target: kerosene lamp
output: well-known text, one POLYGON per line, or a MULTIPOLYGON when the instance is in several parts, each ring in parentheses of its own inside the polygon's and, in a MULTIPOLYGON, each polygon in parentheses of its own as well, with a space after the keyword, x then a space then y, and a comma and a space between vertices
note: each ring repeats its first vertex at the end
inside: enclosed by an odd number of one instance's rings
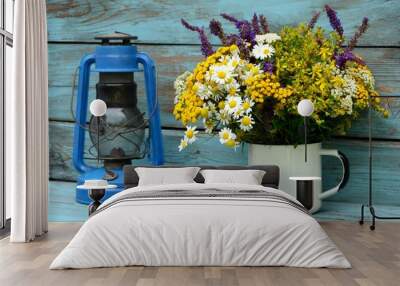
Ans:
MULTIPOLYGON (((162 165, 164 161, 159 108, 156 91, 156 78, 154 61, 146 53, 137 51, 137 47, 131 43, 138 38, 121 32, 109 35, 97 36, 95 40, 100 40, 100 45, 96 47, 94 52, 83 57, 80 62, 78 88, 76 107, 76 120, 74 132, 73 159, 74 166, 81 173, 77 181, 78 185, 84 184, 85 180, 105 179, 118 188, 107 190, 103 200, 124 189, 122 167, 136 159, 142 159, 147 155, 152 165, 162 165), (99 73, 99 79, 96 85, 96 99, 102 100, 107 106, 105 115, 87 118, 90 74, 95 72, 99 73), (137 85, 134 79, 135 72, 144 72, 146 98, 147 98, 147 120, 137 106, 137 85), (92 166, 85 163, 85 138, 87 133, 90 137, 92 144, 89 148, 90 155, 96 153, 97 160, 103 162, 103 166, 92 166), (146 140, 146 130, 148 126, 148 136, 146 140)), ((76 201, 87 204, 91 201, 85 189, 76 189, 76 201)))

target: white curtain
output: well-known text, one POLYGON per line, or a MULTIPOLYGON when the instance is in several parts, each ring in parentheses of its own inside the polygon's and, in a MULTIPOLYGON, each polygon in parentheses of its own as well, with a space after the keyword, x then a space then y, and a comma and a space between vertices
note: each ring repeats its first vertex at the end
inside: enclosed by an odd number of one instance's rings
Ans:
POLYGON ((48 76, 46 5, 45 0, 16 0, 15 5, 13 50, 14 64, 12 82, 13 91, 10 97, 6 98, 6 187, 11 189, 11 231, 10 242, 26 242, 30 241, 46 232, 48 227, 47 217, 48 199, 48 76))

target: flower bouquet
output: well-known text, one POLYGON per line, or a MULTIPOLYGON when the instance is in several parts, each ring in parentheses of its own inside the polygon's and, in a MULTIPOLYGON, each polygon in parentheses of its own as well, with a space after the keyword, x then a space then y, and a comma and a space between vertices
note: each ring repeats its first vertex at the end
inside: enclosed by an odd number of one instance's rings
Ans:
POLYGON ((213 49, 203 28, 193 26, 182 19, 182 23, 186 28, 199 34, 201 42, 201 50, 206 59, 197 64, 193 71, 187 71, 177 78, 174 85, 176 93, 173 114, 187 129, 179 147, 180 151, 196 140, 196 122, 201 121, 207 133, 218 133, 220 143, 235 148, 241 141, 256 144, 286 144, 295 145, 303 143, 303 122, 297 111, 297 105, 301 99, 310 99, 314 104, 315 109, 309 122, 309 141, 319 142, 335 134, 343 134, 350 128, 352 120, 356 119, 362 111, 368 108, 370 99, 374 109, 384 114, 387 112, 380 106, 375 88, 373 75, 361 57, 352 52, 358 40, 368 27, 368 19, 364 18, 360 26, 350 41, 346 43, 341 23, 334 10, 326 5, 325 10, 334 31, 327 33, 320 27, 314 27, 321 13, 316 13, 308 23, 302 23, 295 27, 284 27, 277 33, 271 32, 266 17, 255 14, 251 21, 239 20, 229 14, 220 14, 223 18, 234 24, 238 31, 237 35, 225 33, 220 22, 214 19, 209 24, 211 34, 219 38, 223 46, 213 49))

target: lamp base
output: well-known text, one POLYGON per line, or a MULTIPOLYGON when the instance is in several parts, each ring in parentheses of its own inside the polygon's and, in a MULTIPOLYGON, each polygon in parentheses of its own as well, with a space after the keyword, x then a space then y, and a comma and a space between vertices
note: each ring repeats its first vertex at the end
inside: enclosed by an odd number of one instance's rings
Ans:
MULTIPOLYGON (((106 189, 104 197, 99 201, 101 202, 120 192, 124 190, 123 169, 113 169, 111 170, 118 175, 114 180, 108 180, 109 184, 117 185, 117 188, 111 189, 106 189)), ((77 185, 81 185, 84 184, 85 180, 98 179, 102 179, 106 173, 104 168, 100 168, 93 170, 80 175, 77 181, 77 185)), ((77 189, 76 187, 75 194, 75 199, 77 203, 89 205, 92 201, 89 196, 88 190, 84 189, 77 189)))

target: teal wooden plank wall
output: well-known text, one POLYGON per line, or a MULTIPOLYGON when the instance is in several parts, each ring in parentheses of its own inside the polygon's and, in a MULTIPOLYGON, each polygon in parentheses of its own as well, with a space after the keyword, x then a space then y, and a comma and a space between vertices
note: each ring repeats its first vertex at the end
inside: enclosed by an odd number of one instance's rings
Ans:
MULTIPOLYGON (((50 153, 51 163, 50 177, 54 179, 72 181, 77 175, 71 163, 73 118, 70 111, 72 77, 81 57, 95 48, 90 43, 95 35, 120 31, 139 36, 138 46, 140 50, 148 52, 156 61, 158 73, 158 89, 165 140, 166 160, 168 164, 247 164, 247 148, 234 152, 223 147, 214 139, 202 135, 198 143, 185 153, 178 153, 176 147, 181 136, 180 125, 171 115, 174 94, 173 83, 176 76, 188 69, 192 69, 197 61, 201 59, 197 36, 181 27, 179 20, 183 17, 193 24, 206 25, 208 21, 223 12, 230 13, 240 18, 250 18, 253 12, 265 13, 274 31, 285 25, 293 25, 309 19, 315 11, 321 10, 326 1, 318 0, 299 1, 295 0, 235 1, 224 0, 188 1, 175 0, 153 1, 121 0, 115 1, 75 0, 48 0, 49 78, 50 153)), ((397 23, 400 12, 400 4, 397 0, 342 1, 331 1, 331 5, 338 11, 344 25, 346 35, 351 36, 363 17, 367 16, 370 20, 370 28, 357 47, 357 51, 374 71, 379 91, 386 95, 400 95, 400 27, 397 23)), ((374 185, 377 189, 375 198, 378 203, 400 204, 399 176, 400 172, 400 123, 398 119, 400 108, 400 100, 393 99, 388 102, 393 110, 392 116, 386 120, 376 117, 372 132, 376 138, 374 145, 374 185)), ((338 148, 349 156, 351 167, 351 176, 348 186, 339 194, 330 199, 355 203, 365 201, 367 193, 367 129, 367 123, 365 115, 353 127, 347 136, 335 139, 324 144, 328 148, 338 148)), ((327 157, 324 161, 324 186, 331 186, 339 179, 338 163, 327 157)), ((145 104, 143 88, 139 89, 139 106, 145 111, 145 104)), ((329 28, 328 19, 324 16, 319 20, 320 25, 329 28)), ((139 86, 143 87, 143 76, 139 74, 135 77, 139 86)), ((91 82, 91 96, 95 95, 93 88, 97 79, 94 77, 91 82)))

